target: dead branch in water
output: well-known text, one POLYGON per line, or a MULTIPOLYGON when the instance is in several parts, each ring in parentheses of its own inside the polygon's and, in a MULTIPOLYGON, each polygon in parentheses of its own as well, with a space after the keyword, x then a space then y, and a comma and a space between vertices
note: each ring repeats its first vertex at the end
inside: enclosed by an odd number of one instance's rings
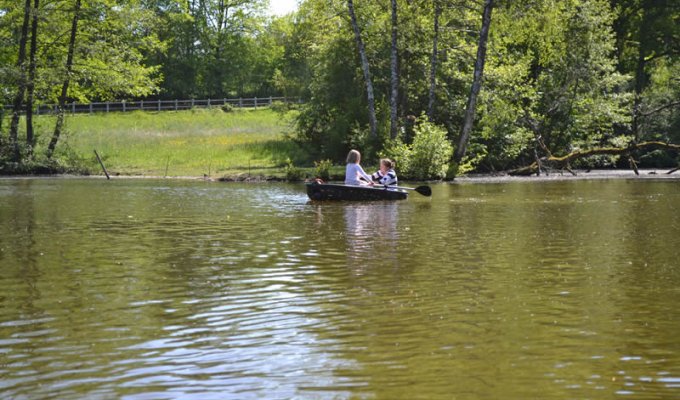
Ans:
MULTIPOLYGON (((539 173, 539 166, 544 169, 547 164, 556 169, 566 169, 574 174, 570 168, 570 163, 576 160, 597 155, 628 155, 631 162, 631 166, 638 175, 637 166, 630 155, 633 151, 640 150, 648 150, 663 149, 667 150, 680 151, 680 145, 656 141, 649 141, 636 144, 632 144, 627 147, 615 147, 595 148, 587 150, 578 150, 560 157, 551 154, 538 160, 527 166, 508 171, 508 175, 519 176, 528 176, 539 173)), ((668 173, 675 172, 676 169, 668 173)))

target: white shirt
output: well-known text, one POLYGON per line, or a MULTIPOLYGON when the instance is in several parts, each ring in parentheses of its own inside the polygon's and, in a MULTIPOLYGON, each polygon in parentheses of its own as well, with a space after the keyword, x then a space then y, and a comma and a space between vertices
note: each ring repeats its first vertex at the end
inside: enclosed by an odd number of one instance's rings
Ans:
POLYGON ((345 185, 358 185, 367 184, 361 182, 360 177, 363 177, 368 182, 372 181, 371 177, 368 175, 358 163, 348 163, 346 166, 345 185))

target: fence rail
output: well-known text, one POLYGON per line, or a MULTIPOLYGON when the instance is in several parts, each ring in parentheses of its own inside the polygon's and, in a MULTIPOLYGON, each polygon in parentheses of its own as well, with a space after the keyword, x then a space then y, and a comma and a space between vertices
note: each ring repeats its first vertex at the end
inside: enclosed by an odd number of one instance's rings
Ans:
MULTIPOLYGON (((270 106, 275 102, 282 102, 286 103, 299 102, 299 98, 281 97, 274 97, 270 97, 203 99, 177 100, 150 100, 111 102, 78 103, 74 102, 65 104, 65 112, 74 113, 97 113, 141 111, 170 111, 187 110, 195 108, 202 108, 219 107, 228 104, 235 108, 254 108, 270 106)), ((35 115, 52 114, 56 113, 57 109, 57 105, 37 105, 34 111, 35 115)), ((4 105, 2 108, 8 113, 12 111, 12 105, 4 105)))

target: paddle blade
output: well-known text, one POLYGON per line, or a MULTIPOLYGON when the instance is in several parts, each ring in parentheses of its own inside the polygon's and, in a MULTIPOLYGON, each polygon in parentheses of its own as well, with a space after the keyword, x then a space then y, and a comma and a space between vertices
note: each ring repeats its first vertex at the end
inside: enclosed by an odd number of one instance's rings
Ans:
POLYGON ((431 196, 432 192, 431 193, 431 188, 428 186, 419 186, 414 189, 414 190, 420 194, 424 196, 431 196))

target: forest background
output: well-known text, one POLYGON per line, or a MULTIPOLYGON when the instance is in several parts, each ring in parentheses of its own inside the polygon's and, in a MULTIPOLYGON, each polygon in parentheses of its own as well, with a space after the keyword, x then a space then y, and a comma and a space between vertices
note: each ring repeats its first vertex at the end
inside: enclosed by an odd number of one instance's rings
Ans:
POLYGON ((360 148, 366 157, 387 156, 397 159, 400 175, 416 179, 450 178, 467 172, 516 171, 535 173, 546 167, 677 167, 680 138, 680 2, 676 0, 462 0, 452 1, 430 0, 301 0, 297 12, 282 16, 268 16, 266 0, 0 0, 0 103, 5 104, 0 114, 0 173, 68 170, 73 158, 59 140, 69 134, 66 106, 69 102, 286 96, 302 100, 293 113, 295 126, 287 139, 298 145, 296 162, 305 165, 324 162, 342 164, 348 148, 360 148), (39 104, 56 104, 58 110, 49 123, 36 124, 33 110, 39 104))

